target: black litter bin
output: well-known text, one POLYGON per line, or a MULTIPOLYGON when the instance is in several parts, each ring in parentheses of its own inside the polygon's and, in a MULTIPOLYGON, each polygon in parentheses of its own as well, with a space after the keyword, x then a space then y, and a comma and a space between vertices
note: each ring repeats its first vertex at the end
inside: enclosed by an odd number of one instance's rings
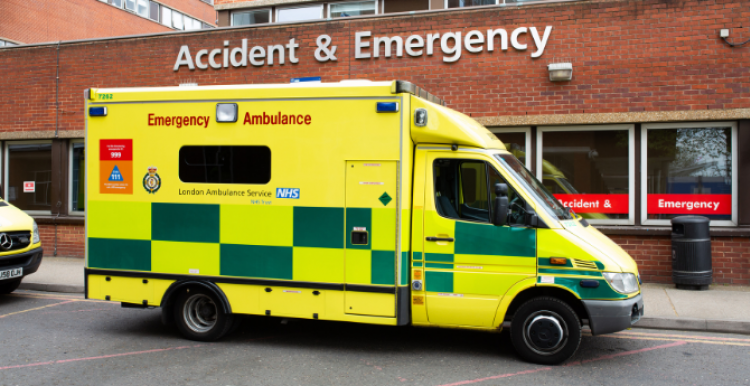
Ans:
POLYGON ((711 244, 709 230, 709 219, 701 216, 683 216, 672 219, 672 264, 673 280, 677 288, 707 290, 712 281, 711 244))

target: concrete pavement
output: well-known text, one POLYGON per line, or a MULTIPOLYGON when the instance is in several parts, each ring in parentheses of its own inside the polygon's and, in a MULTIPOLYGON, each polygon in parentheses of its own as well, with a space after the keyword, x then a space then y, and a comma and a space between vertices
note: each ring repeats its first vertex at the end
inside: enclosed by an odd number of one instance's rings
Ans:
MULTIPOLYGON (((712 285, 709 291, 692 291, 677 289, 672 285, 646 283, 642 287, 645 305, 645 316, 636 326, 643 328, 668 329, 725 332, 750 334, 750 287, 734 286, 712 285)), ((38 272, 25 277, 20 289, 54 292, 67 292, 80 293, 84 292, 83 267, 83 258, 52 257, 45 257, 38 272)))

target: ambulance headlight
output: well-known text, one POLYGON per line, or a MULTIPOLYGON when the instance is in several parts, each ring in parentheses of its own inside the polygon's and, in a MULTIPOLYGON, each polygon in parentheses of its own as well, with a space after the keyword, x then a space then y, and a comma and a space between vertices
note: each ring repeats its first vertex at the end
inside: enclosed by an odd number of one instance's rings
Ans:
POLYGON ((218 103, 216 110, 216 122, 237 122, 238 116, 238 105, 235 103, 218 103))
POLYGON ((36 222, 34 220, 32 230, 32 244, 36 244, 40 242, 40 239, 38 227, 36 222))
POLYGON ((639 288, 637 279, 635 275, 631 273, 621 273, 603 272, 604 276, 611 286, 618 292, 626 294, 637 292, 639 288))

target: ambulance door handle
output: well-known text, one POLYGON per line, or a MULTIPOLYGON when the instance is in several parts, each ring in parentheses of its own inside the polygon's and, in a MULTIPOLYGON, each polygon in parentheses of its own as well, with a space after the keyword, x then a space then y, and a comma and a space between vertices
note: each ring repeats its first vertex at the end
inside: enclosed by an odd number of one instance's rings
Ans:
POLYGON ((454 240, 454 238, 448 237, 437 237, 429 236, 431 237, 426 237, 426 241, 433 241, 437 242, 438 241, 442 241, 453 242, 454 240))

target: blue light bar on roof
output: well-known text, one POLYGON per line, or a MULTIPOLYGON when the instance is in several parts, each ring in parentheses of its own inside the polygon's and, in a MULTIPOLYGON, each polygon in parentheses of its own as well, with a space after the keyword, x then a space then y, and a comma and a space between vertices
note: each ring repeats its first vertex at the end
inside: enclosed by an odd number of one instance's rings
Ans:
POLYGON ((107 107, 90 107, 89 110, 89 115, 92 116, 107 116, 107 107))
POLYGON ((291 83, 296 83, 315 82, 322 82, 322 78, 320 77, 303 77, 301 78, 292 78, 290 82, 291 83))
POLYGON ((397 102, 378 102, 377 105, 377 112, 380 113, 394 113, 399 112, 399 103, 397 102))

